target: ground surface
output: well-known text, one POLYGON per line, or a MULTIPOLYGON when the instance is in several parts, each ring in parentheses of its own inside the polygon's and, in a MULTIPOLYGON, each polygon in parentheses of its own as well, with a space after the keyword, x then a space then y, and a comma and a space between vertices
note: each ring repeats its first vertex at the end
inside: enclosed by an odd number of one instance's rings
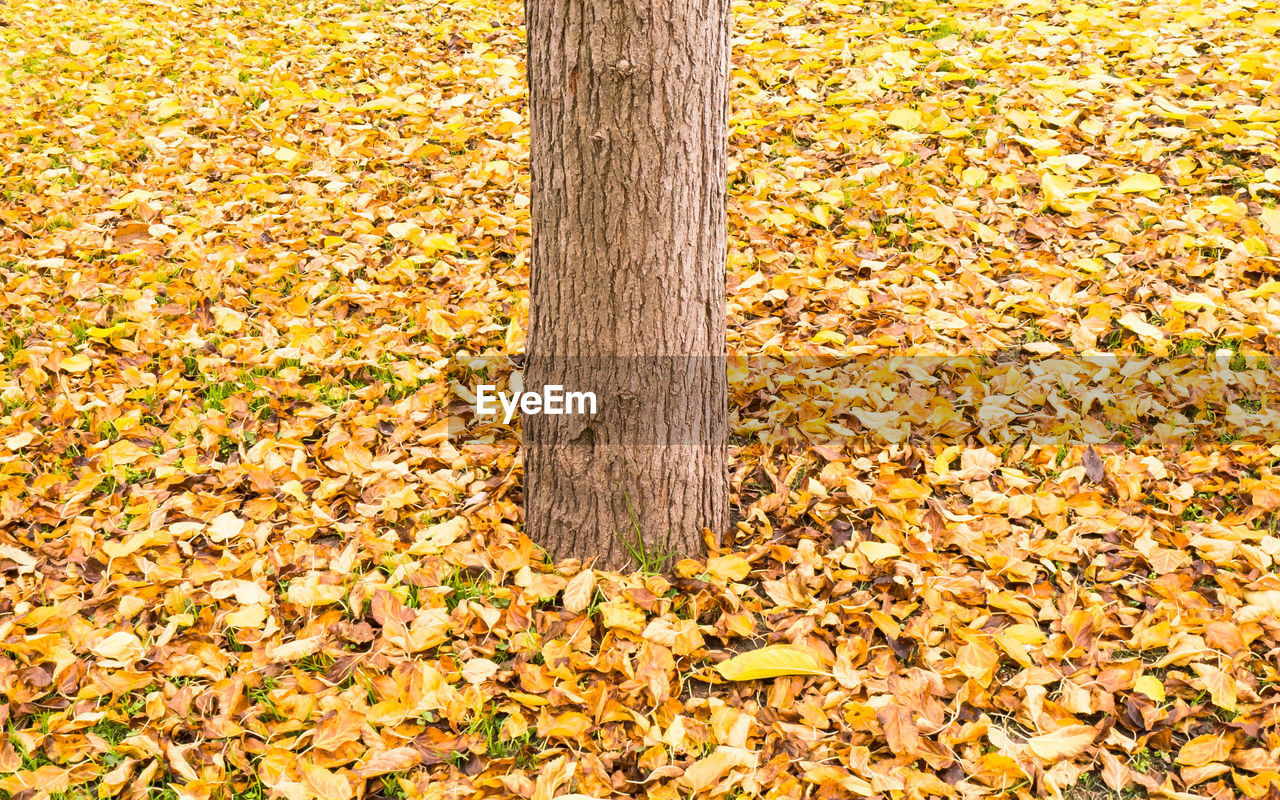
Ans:
POLYGON ((734 369, 734 489, 743 523, 712 561, 667 564, 667 577, 554 570, 518 531, 518 439, 502 426, 460 434, 472 378, 459 357, 517 351, 526 314, 528 214, 520 3, 8 2, 0 10, 0 796, 143 797, 598 797, 1264 797, 1280 779, 1280 578, 1272 370, 1254 356, 1278 351, 1280 324, 1280 53, 1275 2, 737 4, 731 175, 731 346, 750 363, 734 369), (821 655, 831 675, 724 684, 712 664, 768 642, 795 642, 821 655))

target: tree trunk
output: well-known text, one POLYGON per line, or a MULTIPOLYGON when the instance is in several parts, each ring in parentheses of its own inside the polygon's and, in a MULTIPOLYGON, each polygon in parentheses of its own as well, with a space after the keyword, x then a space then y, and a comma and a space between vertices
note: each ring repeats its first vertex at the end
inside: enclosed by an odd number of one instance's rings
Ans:
POLYGON ((596 415, 525 416, 523 420, 526 532, 555 556, 594 559, 597 566, 613 568, 700 553, 704 527, 721 536, 728 524, 727 395, 725 367, 726 167, 730 18, 727 0, 526 0, 531 138, 532 216, 531 305, 526 389, 558 384, 566 391, 595 391, 599 401, 596 415))

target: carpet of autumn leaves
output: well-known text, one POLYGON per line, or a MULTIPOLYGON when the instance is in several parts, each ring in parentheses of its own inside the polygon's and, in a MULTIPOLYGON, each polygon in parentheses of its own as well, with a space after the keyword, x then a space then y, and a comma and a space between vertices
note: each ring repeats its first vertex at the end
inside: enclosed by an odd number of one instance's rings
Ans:
POLYGON ((1267 358, 1280 350, 1280 16, 1274 1, 737 2, 735 12, 730 188, 730 350, 754 364, 732 372, 734 533, 707 558, 626 575, 549 562, 519 531, 519 435, 505 426, 467 427, 471 361, 520 351, 527 312, 528 184, 520 2, 114 0, 67 4, 13 0, 0 10, 0 795, 16 798, 593 798, 1274 797, 1280 785, 1280 447, 1269 416, 1278 388, 1267 358), (726 683, 713 667, 735 653, 786 641, 819 654, 830 674, 726 683))

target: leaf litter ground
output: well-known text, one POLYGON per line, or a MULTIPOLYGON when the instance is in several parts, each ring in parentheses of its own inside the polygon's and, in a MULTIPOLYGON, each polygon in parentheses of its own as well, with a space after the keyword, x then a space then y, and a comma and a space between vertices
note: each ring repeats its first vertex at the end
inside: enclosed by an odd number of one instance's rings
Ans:
POLYGON ((7 3, 0 16, 0 792, 14 798, 658 797, 1270 797, 1280 783, 1278 443, 1271 431, 1280 265, 1280 19, 1275 2, 735 4, 729 289, 737 531, 706 560, 674 563, 664 575, 555 567, 519 532, 519 439, 501 425, 459 436, 477 360, 520 349, 527 312, 528 191, 520 3, 95 2, 90 4, 7 3), (727 683, 714 665, 765 644, 792 644, 824 673, 727 683))

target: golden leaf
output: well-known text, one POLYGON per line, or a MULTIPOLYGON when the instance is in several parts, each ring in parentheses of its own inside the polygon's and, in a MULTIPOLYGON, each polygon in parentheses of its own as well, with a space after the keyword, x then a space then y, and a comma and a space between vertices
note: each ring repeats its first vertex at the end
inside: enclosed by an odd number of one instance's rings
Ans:
POLYGON ((214 542, 225 542, 240 535, 245 526, 244 520, 239 519, 233 512, 225 512, 217 516, 210 524, 206 535, 214 542))
POLYGON ((418 765, 422 760, 422 755, 412 747, 403 746, 388 750, 377 752, 366 758, 353 773, 360 778, 368 778, 406 770, 418 765))
POLYGON ((85 372, 92 366, 92 361, 89 356, 82 354, 76 354, 62 359, 57 366, 61 371, 76 374, 85 372))
POLYGON ((594 594, 596 586, 596 579, 594 571, 590 569, 585 569, 568 581, 563 591, 563 602, 565 610, 574 614, 579 614, 586 610, 594 594))
POLYGON ((1160 680, 1153 675, 1142 675, 1135 681, 1134 690, 1143 694, 1158 702, 1163 702, 1166 698, 1164 687, 1160 680))
POLYGON ((757 762, 756 754, 744 748, 718 746, 711 754, 693 763, 679 779, 680 783, 690 787, 695 794, 705 791, 719 782, 727 772, 735 768, 754 768, 757 762))
POLYGON ((90 651, 99 657, 124 664, 130 664, 140 658, 146 651, 141 641, 132 633, 124 631, 119 631, 105 638, 92 647, 90 651))
POLYGON ((716 665, 716 669, 726 680, 743 681, 795 675, 825 675, 829 673, 820 655, 813 651, 796 645, 778 644, 743 653, 716 665))
POLYGON ((707 572, 713 579, 721 584, 732 581, 741 581, 750 573, 751 569, 750 563, 743 556, 735 554, 710 558, 707 562, 707 572))
POLYGON ((923 124, 922 114, 917 110, 910 108, 896 108, 890 113, 886 119, 888 125, 908 130, 915 130, 920 128, 923 124))
POLYGON ((312 743, 317 750, 334 751, 346 743, 358 739, 366 721, 365 715, 357 711, 342 709, 322 717, 316 725, 312 738, 312 743))
POLYGON ((1128 176, 1116 186, 1117 191, 1124 193, 1143 193, 1157 191, 1163 189, 1163 183, 1157 175, 1140 173, 1128 176))
POLYGON ((1027 739, 1027 745, 1031 752, 1044 761, 1051 763, 1074 757, 1082 753, 1092 744, 1098 733, 1095 727, 1084 725, 1068 725, 1051 732, 1027 739))

